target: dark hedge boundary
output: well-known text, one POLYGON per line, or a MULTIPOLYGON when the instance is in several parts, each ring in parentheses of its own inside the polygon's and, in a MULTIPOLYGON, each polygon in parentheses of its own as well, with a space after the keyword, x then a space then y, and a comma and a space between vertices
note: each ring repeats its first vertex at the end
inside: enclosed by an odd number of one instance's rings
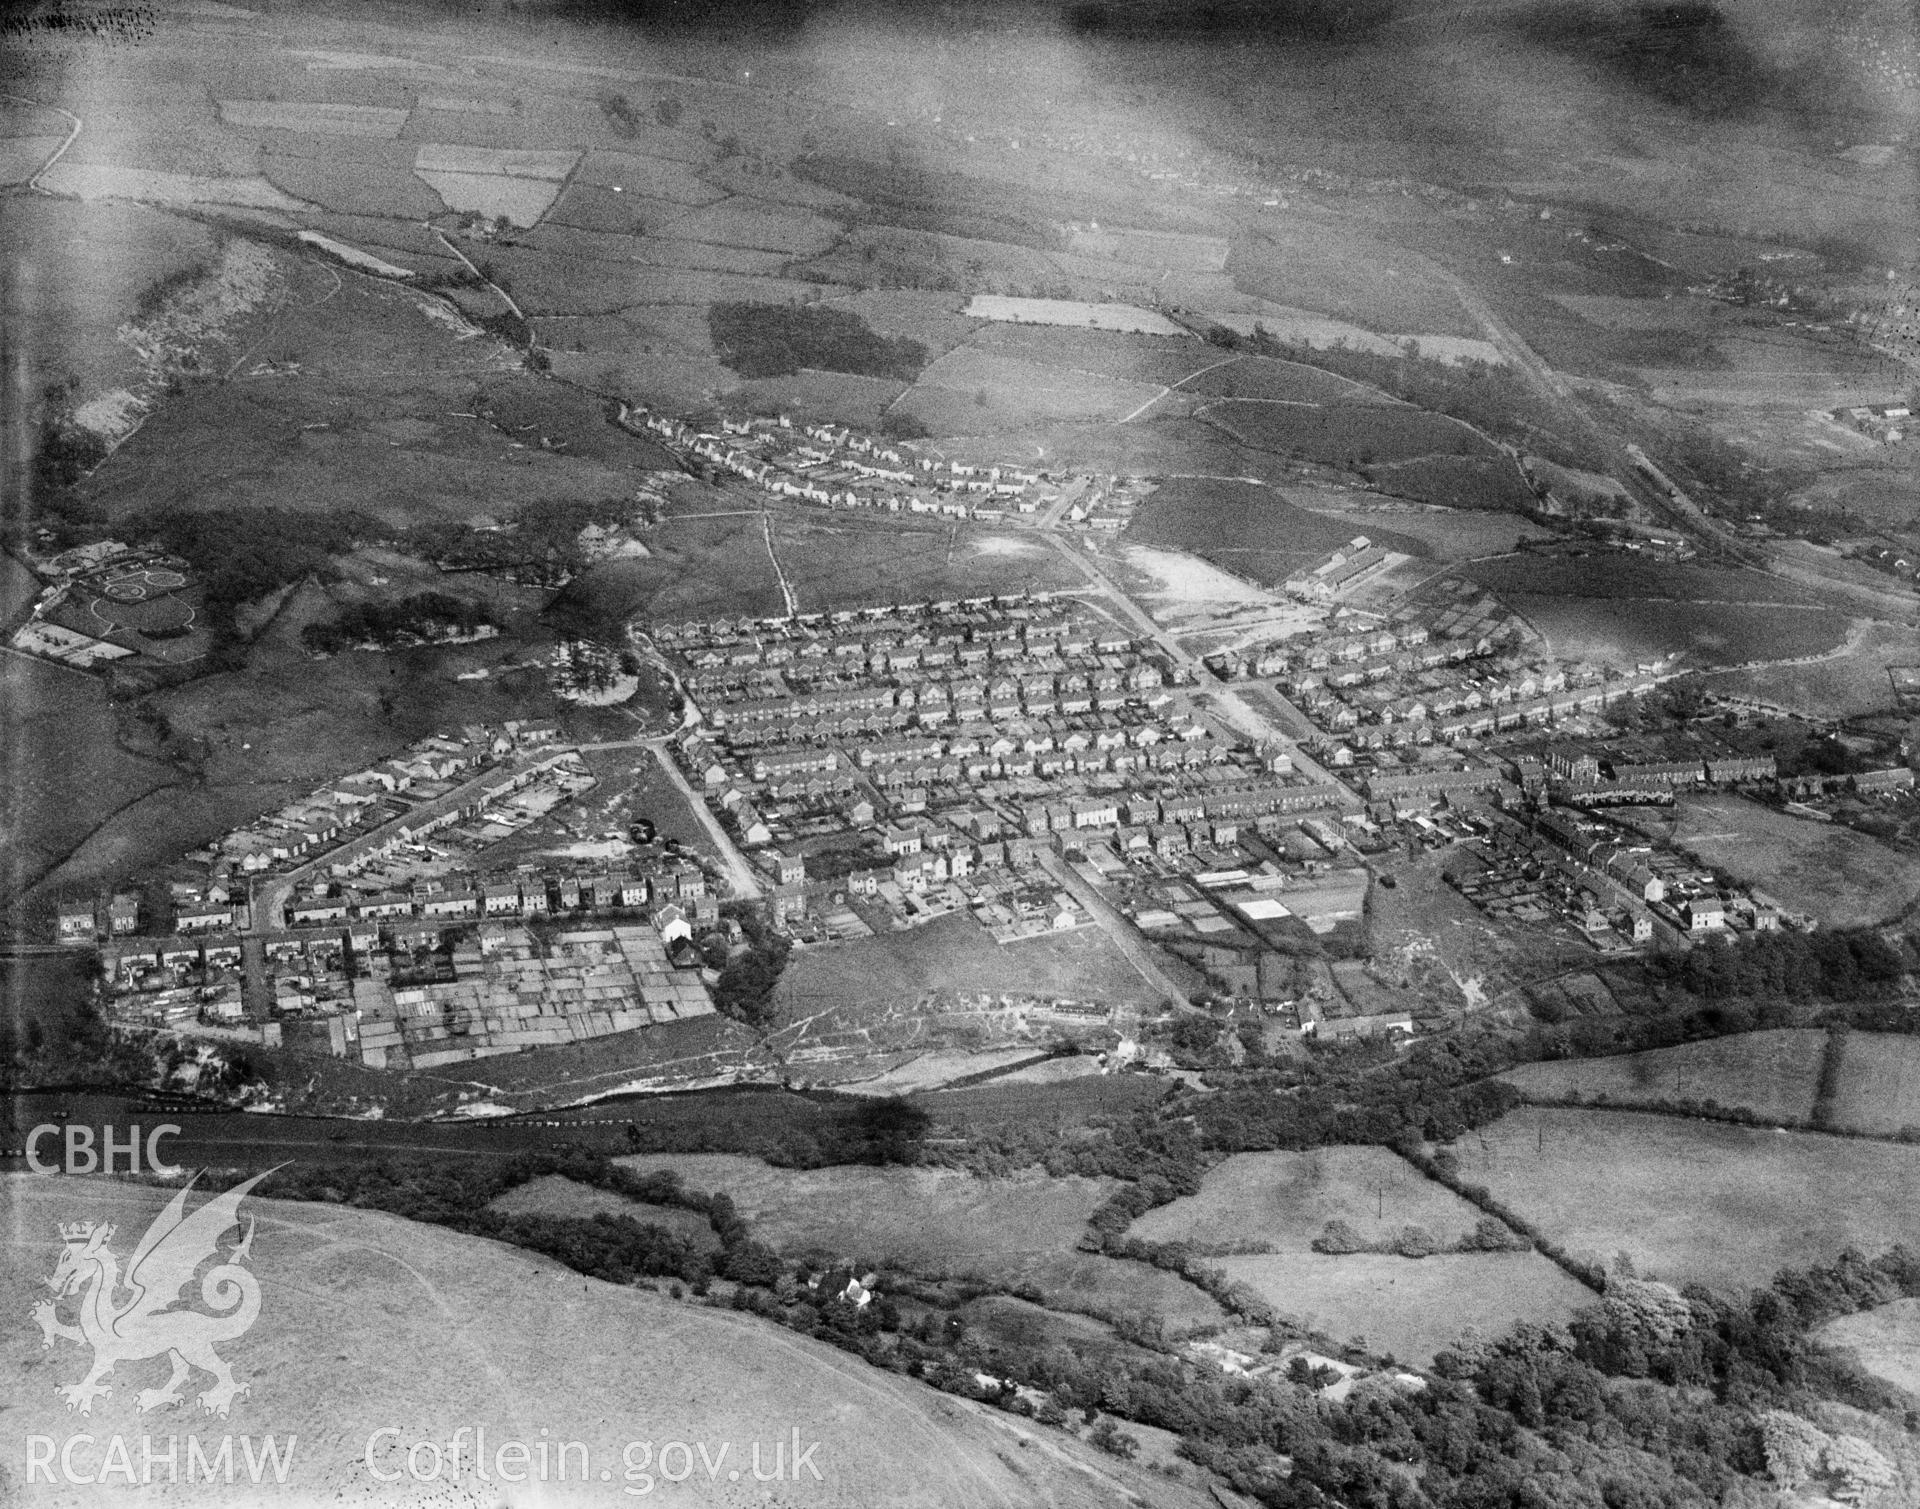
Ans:
MULTIPOLYGON (((688 1192, 672 1173, 635 1174, 594 1153, 571 1152, 444 1169, 427 1160, 281 1170, 270 1193, 386 1211, 543 1252, 590 1276, 709 1296, 715 1274, 733 1281, 725 1302, 942 1389, 1070 1429, 1084 1428, 1101 1449, 1129 1457, 1138 1445, 1115 1421, 1146 1424, 1178 1433, 1181 1453, 1273 1509, 1328 1509, 1335 1504, 1393 1509, 1647 1509, 1760 1501, 1768 1482, 1761 1418, 1768 1409, 1811 1411, 1831 1399, 1874 1413, 1890 1426, 1920 1427, 1909 1398, 1813 1343, 1811 1333, 1829 1319, 1920 1293, 1920 1257, 1900 1247, 1874 1261, 1850 1251, 1829 1267, 1785 1273, 1744 1299, 1595 1276, 1604 1300, 1564 1327, 1520 1326, 1503 1338, 1442 1353, 1419 1392, 1372 1380, 1338 1403, 1321 1398, 1308 1369, 1237 1378, 1133 1338, 1091 1356, 1054 1341, 1040 1347, 986 1341, 970 1333, 958 1307, 993 1287, 881 1274, 879 1300, 861 1308, 842 1296, 856 1269, 844 1259, 790 1262, 753 1240, 727 1195, 688 1192), (707 1215, 723 1245, 717 1257, 638 1218, 504 1216, 485 1207, 502 1192, 546 1174, 707 1215)), ((1181 1270, 1252 1319, 1260 1312, 1188 1253, 1141 1247, 1141 1255, 1181 1270)))

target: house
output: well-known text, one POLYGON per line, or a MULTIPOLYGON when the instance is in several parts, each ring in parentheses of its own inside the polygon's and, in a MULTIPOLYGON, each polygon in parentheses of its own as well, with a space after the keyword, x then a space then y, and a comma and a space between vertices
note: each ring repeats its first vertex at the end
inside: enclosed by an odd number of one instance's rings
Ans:
POLYGON ((884 830, 883 839, 885 850, 888 854, 897 858, 918 855, 922 849, 922 834, 916 830, 890 826, 884 830))
POLYGON ((234 914, 231 907, 215 905, 210 903, 201 903, 176 910, 175 929, 179 933, 198 932, 229 927, 233 924, 234 914))
POLYGON ((131 893, 115 893, 107 906, 107 931, 116 936, 125 936, 137 931, 139 916, 139 897, 131 893))
POLYGON ((92 942, 96 932, 95 906, 89 901, 72 901, 59 904, 56 921, 56 936, 60 943, 92 942))
POLYGON ((669 903, 654 911, 652 921, 663 942, 670 946, 681 940, 691 940, 692 928, 683 909, 677 903, 669 903))
POLYGON ((783 887, 803 883, 805 878, 804 856, 774 850, 766 856, 770 870, 775 876, 777 884, 783 887))
POLYGON ((1710 898, 1695 898, 1683 903, 1682 912, 1691 934, 1725 929, 1726 925, 1725 908, 1719 900, 1710 898))

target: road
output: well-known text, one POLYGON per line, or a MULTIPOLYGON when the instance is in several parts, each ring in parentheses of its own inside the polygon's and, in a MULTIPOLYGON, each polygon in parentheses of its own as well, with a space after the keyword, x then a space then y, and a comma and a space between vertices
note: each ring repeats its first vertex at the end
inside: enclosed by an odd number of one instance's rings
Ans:
POLYGON ((736 898, 751 900, 760 898, 763 890, 751 866, 712 813, 702 796, 695 791, 666 749, 664 740, 647 741, 664 771, 708 833, 720 856, 736 898))
POLYGON ((0 95, 0 98, 62 116, 70 123, 68 135, 31 176, 27 179, 26 188, 32 192, 48 193, 40 184, 40 179, 57 164, 74 143, 83 128, 84 123, 81 117, 62 108, 12 95, 0 95))
POLYGON ((1173 636, 1130 598, 1084 550, 1075 549, 1069 537, 1049 532, 1047 537, 1061 555, 1082 572, 1091 585, 1119 609, 1144 637, 1150 638, 1206 691, 1219 718, 1258 745, 1272 740, 1288 747, 1296 768, 1340 794, 1343 802, 1356 808, 1362 805, 1360 797, 1296 745, 1296 732, 1272 721, 1227 686, 1215 686, 1212 673, 1173 636))
POLYGON ((1108 935, 1140 975, 1171 1003, 1183 1009, 1194 1009, 1191 1002, 1154 959, 1150 949, 1135 932, 1130 923, 1058 855, 1050 850, 1042 850, 1038 857, 1043 868, 1070 893, 1108 935))

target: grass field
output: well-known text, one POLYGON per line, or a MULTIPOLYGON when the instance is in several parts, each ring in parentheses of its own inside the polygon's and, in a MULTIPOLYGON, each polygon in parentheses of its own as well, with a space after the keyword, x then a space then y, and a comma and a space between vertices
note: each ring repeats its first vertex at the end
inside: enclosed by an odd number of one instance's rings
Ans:
MULTIPOLYGON (((1139 506, 1123 537, 1132 543, 1197 554, 1223 567, 1261 581, 1276 582, 1351 539, 1357 531, 1349 523, 1296 507, 1285 491, 1258 483, 1213 477, 1171 477, 1139 506)), ((1427 553, 1418 541, 1370 524, 1364 532, 1377 544, 1418 556, 1427 553)))
MULTIPOLYGON (((458 1427, 486 1421, 490 1439, 539 1440, 535 1423, 551 1422, 554 1440, 586 1443, 589 1482, 579 1482, 579 1451, 562 1456, 571 1477, 552 1497, 577 1505, 625 1503, 622 1450, 631 1439, 725 1442, 744 1476, 749 1443, 800 1431, 836 1500, 954 1509, 970 1504, 1051 1502, 1063 1509, 1092 1509, 1130 1499, 1196 1509, 1212 1502, 1196 1489, 1118 1462, 1063 1434, 1029 1426, 1046 1448, 1019 1452, 993 1416, 762 1320, 583 1277, 544 1257, 381 1214, 321 1203, 280 1202, 250 1197, 241 1209, 258 1221, 253 1258, 264 1294, 260 1324, 220 1350, 250 1391, 233 1405, 233 1432, 299 1442, 279 1495, 301 1504, 366 1496, 368 1439, 389 1426, 370 1460, 384 1472, 405 1473, 409 1443, 450 1441, 458 1427)), ((8 1177, 0 1274, 15 1293, 37 1288, 60 1254, 58 1226, 74 1218, 72 1198, 50 1182, 8 1177)), ((24 1315, 0 1343, 0 1365, 24 1380, 11 1413, 21 1432, 63 1437, 76 1427, 55 1387, 85 1373, 87 1355, 67 1345, 48 1353, 24 1315)), ((137 1412, 134 1394, 166 1379, 162 1363, 122 1362, 109 1397, 95 1402, 86 1427, 100 1437, 201 1417, 191 1395, 167 1417, 137 1412)), ((89 1213, 114 1223, 122 1255, 161 1212, 167 1191, 103 1181, 89 1193, 89 1213)), ((206 1501, 230 1506, 261 1502, 242 1461, 239 1489, 214 1487, 206 1501)), ((91 1471, 104 1447, 82 1444, 75 1463, 91 1471)), ((210 1453, 218 1432, 196 1427, 210 1453)))
POLYGON ((1869 1373, 1909 1393, 1920 1396, 1920 1299, 1900 1299, 1875 1308, 1834 1319, 1813 1333, 1815 1340, 1829 1347, 1850 1351, 1869 1373))
POLYGON ((1893 1136, 1920 1125, 1920 1040, 1897 1034, 1852 1033, 1845 1035, 1840 1050, 1832 1106, 1833 1123, 1839 1127, 1893 1136))
POLYGON ((1385 492, 1422 502, 1462 510, 1521 512, 1537 507, 1537 499, 1513 464, 1505 458, 1438 455, 1397 463, 1376 465, 1365 469, 1368 480, 1385 492))
POLYGON ((585 572, 568 588, 567 598, 583 602, 594 615, 609 622, 637 619, 671 622, 747 613, 758 616, 782 612, 785 602, 765 542, 758 513, 745 513, 726 517, 669 518, 647 537, 650 558, 608 561, 585 572))
POLYGON ((1861 925, 1896 917, 1920 898, 1920 868, 1909 858, 1869 836, 1841 826, 1802 820, 1731 794, 1714 793, 1684 797, 1674 808, 1672 841, 1746 883, 1774 893, 1789 907, 1806 910, 1827 926, 1861 925))
POLYGON ((1842 614, 1823 609, 1705 602, 1555 595, 1501 590, 1501 599, 1535 626, 1547 639, 1555 656, 1565 661, 1586 660, 1622 668, 1671 656, 1683 656, 1688 665, 1708 670, 1762 659, 1786 659, 1822 655, 1844 644, 1849 622, 1842 614))
POLYGON ((1394 406, 1393 400, 1365 385, 1330 372, 1293 362, 1259 357, 1238 357, 1218 365, 1210 365, 1182 384, 1181 392, 1218 397, 1310 404, 1374 404, 1394 406))
POLYGON ((1480 1212, 1385 1148, 1336 1146, 1305 1152, 1237 1153, 1207 1173, 1201 1192, 1148 1212, 1129 1228, 1129 1235, 1152 1241, 1182 1241, 1205 1245, 1264 1242, 1283 1252, 1307 1252, 1328 1221, 1344 1220, 1368 1242, 1387 1240, 1404 1225, 1422 1225, 1444 1244, 1471 1233, 1480 1212))
POLYGON ((1157 387, 994 354, 968 346, 956 349, 928 366, 902 407, 918 414, 917 399, 924 389, 944 389, 967 396, 970 402, 985 394, 986 402, 978 407, 1009 409, 1038 419, 1120 419, 1155 397, 1157 387))
POLYGON ((645 1225, 658 1226, 707 1250, 718 1250, 719 1241, 706 1217, 692 1210, 631 1200, 620 1194, 571 1180, 561 1175, 545 1175, 511 1189, 493 1201, 491 1208, 509 1215, 530 1214, 589 1220, 600 1214, 629 1217, 645 1225))
POLYGON ((96 827, 145 794, 177 781, 178 773, 164 763, 126 752, 116 741, 116 715, 103 682, 93 676, 0 651, 0 707, 5 707, 6 737, 0 740, 0 903, 10 901, 65 859, 96 827))
POLYGON ((1829 1262, 1849 1245, 1871 1255, 1916 1236, 1913 1213, 1920 1198, 1920 1149, 1805 1133, 1785 1133, 1633 1112, 1527 1108, 1455 1143, 1463 1181, 1480 1184, 1571 1252, 1607 1266, 1623 1251, 1642 1275, 1736 1288, 1768 1282, 1779 1269, 1829 1262))
POLYGON ((1092 1212, 1115 1186, 1108 1180, 1031 1178, 990 1181, 952 1170, 852 1166, 810 1170, 778 1169, 752 1158, 723 1154, 652 1154, 624 1157, 619 1162, 644 1172, 665 1169, 679 1174, 688 1190, 729 1194, 757 1237, 786 1253, 819 1251, 870 1263, 890 1263, 930 1274, 996 1269, 1003 1260, 1072 1253, 1092 1212))
POLYGON ((786 508, 775 513, 774 537, 782 568, 803 610, 833 610, 899 601, 930 600, 1077 587, 1083 579, 1053 551, 1033 539, 975 524, 935 525, 860 512, 786 508))
MULTIPOLYGON (((1535 1062, 1516 1067, 1499 1076, 1527 1096, 1551 1099, 1604 1096, 1628 1104, 1693 1099, 1748 1110, 1767 1120, 1801 1124, 1812 1118, 1827 1033, 1816 1029, 1783 1029, 1748 1033, 1614 1057, 1535 1062)), ((1920 1121, 1920 1105, 1913 1112, 1920 1121)))
POLYGON ((1421 1367, 1471 1329, 1488 1338, 1506 1333, 1520 1320, 1540 1324, 1562 1323, 1596 1296, 1537 1253, 1440 1255, 1418 1260, 1370 1254, 1331 1256, 1310 1252, 1220 1258, 1213 1263, 1257 1292, 1290 1321, 1339 1342, 1363 1338, 1366 1348, 1421 1367))
POLYGON ((1809 665, 1787 665, 1711 673, 1707 685, 1714 691, 1753 698, 1819 718, 1841 718, 1889 709, 1893 702, 1887 670, 1890 665, 1920 664, 1920 632, 1906 625, 1876 624, 1854 625, 1855 641, 1847 655, 1809 665))
POLYGON ((1120 331, 1149 335, 1179 337, 1185 333, 1179 325, 1156 312, 1127 305, 1070 300, 1015 297, 985 294, 974 297, 963 311, 970 317, 989 320, 1120 331))
POLYGON ((1245 445, 1339 467, 1363 467, 1435 455, 1494 456, 1494 448, 1460 422, 1418 409, 1354 403, 1314 406, 1227 398, 1204 408, 1203 415, 1245 445))

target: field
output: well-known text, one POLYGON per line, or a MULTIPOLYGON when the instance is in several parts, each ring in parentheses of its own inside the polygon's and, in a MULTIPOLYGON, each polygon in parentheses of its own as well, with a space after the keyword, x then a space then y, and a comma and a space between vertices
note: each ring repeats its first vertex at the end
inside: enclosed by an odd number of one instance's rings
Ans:
MULTIPOLYGON (((1276 583, 1351 539, 1356 531, 1346 523, 1298 507, 1279 489, 1242 480, 1211 477, 1173 477, 1164 482, 1137 510, 1123 537, 1129 542, 1199 555, 1225 568, 1264 582, 1276 583)), ((1377 544, 1416 555, 1425 554, 1423 545, 1388 529, 1369 527, 1364 532, 1377 544)))
POLYGON ((567 600, 583 604, 594 618, 607 624, 632 619, 672 622, 746 613, 761 616, 783 612, 785 601, 765 543, 760 515, 754 512, 718 517, 669 517, 647 537, 649 558, 607 561, 591 568, 566 589, 567 600))
POLYGON ((1467 427, 1447 417, 1412 408, 1372 404, 1298 406, 1287 403, 1230 399, 1206 406, 1201 415, 1247 446, 1281 454, 1291 454, 1328 465, 1357 468, 1439 454, 1481 457, 1494 455, 1492 447, 1467 427))
MULTIPOLYGON (((390 1426, 393 1453, 371 1457, 383 1472, 405 1473, 409 1443, 450 1441, 457 1427, 485 1421, 491 1439, 538 1440, 533 1422, 552 1422, 555 1439, 587 1444, 587 1480, 550 1491, 568 1505, 631 1503, 621 1455, 628 1440, 724 1442, 744 1475, 750 1443, 798 1429, 836 1500, 944 1509, 962 1504, 1047 1502, 1087 1509, 1145 1495, 1174 1509, 1202 1509, 1201 1492, 1113 1461, 1065 1435, 993 1415, 754 1318, 584 1278, 543 1257, 383 1215, 318 1203, 286 1203, 252 1198, 241 1208, 259 1221, 252 1258, 265 1292, 260 1323, 220 1349, 248 1389, 224 1424, 253 1440, 299 1438, 281 1494, 305 1504, 366 1495, 368 1438, 390 1426)), ((5 1179, 5 1281, 14 1293, 36 1288, 59 1254, 58 1225, 76 1218, 75 1201, 52 1181, 5 1179)), ((25 1318, 6 1332, 4 1366, 23 1381, 12 1415, 21 1432, 64 1439, 76 1427, 54 1385, 79 1379, 87 1358, 66 1344, 49 1353, 25 1318)), ((134 1393, 166 1378, 163 1365, 127 1362, 86 1423, 98 1437, 190 1426, 191 1399, 161 1417, 137 1413, 134 1393)), ((85 1214, 113 1221, 123 1255, 166 1203, 166 1190, 103 1182, 89 1191, 85 1214)), ((206 1502, 246 1506, 263 1498, 241 1462, 238 1483, 203 1487, 206 1502)), ((102 1449, 81 1442, 75 1470, 91 1471, 102 1449)), ((578 1451, 559 1458, 580 1473, 578 1451)), ((461 1475, 470 1483, 471 1445, 461 1475)))
POLYGON ((995 1269, 1003 1260, 1072 1253, 1093 1210, 1112 1192, 1113 1181, 1039 1176, 1007 1180, 982 1179, 957 1171, 919 1168, 847 1166, 812 1170, 778 1169, 752 1158, 726 1154, 645 1154, 617 1160, 643 1172, 665 1169, 679 1174, 688 1190, 728 1193, 759 1239, 786 1253, 825 1252, 863 1262, 891 1264, 930 1274, 995 1269))
POLYGON ((897 601, 931 600, 1076 587, 1083 578, 1041 541, 978 524, 934 525, 855 511, 791 509, 775 513, 774 540, 785 576, 803 610, 831 610, 897 601))
POLYGON ((1905 912, 1920 896, 1920 865, 1869 836, 1840 826, 1803 820, 1727 793, 1683 797, 1674 808, 1672 841, 1747 883, 1777 895, 1787 907, 1808 911, 1825 926, 1852 926, 1887 920, 1905 912))
POLYGON ((1537 500, 1518 469, 1506 459, 1439 455, 1432 455, 1405 462, 1378 464, 1365 469, 1368 480, 1386 493, 1463 511, 1525 512, 1537 506, 1537 500))
POLYGON ((1920 1299, 1900 1299, 1874 1308, 1834 1319, 1814 1332, 1814 1339, 1824 1345, 1852 1352, 1867 1372, 1911 1394, 1920 1395, 1920 1299))
POLYGON ((1871 1255, 1914 1237, 1913 1212, 1920 1197, 1920 1149, 1805 1133, 1777 1132, 1633 1112, 1526 1108, 1456 1142, 1462 1179, 1488 1187, 1494 1195, 1574 1254, 1607 1266, 1623 1251, 1642 1275, 1739 1289, 1768 1282, 1779 1269, 1829 1262, 1849 1245, 1871 1255))
POLYGON ((1356 404, 1401 407, 1390 397, 1353 380, 1303 364, 1260 357, 1240 357, 1207 366, 1179 385, 1182 392, 1216 397, 1297 404, 1356 404))
POLYGON ((946 390, 983 409, 995 408, 1037 419, 1121 419, 1154 398, 1158 390, 1154 387, 993 354, 969 346, 956 349, 928 366, 911 392, 898 407, 921 417, 926 389, 946 390))
POLYGON ((1307 1152, 1280 1152, 1233 1155, 1207 1173, 1201 1192, 1148 1212, 1130 1226, 1128 1235, 1151 1241, 1203 1244, 1266 1243, 1283 1253, 1305 1253, 1330 1220, 1344 1220, 1367 1242, 1383 1241, 1408 1224, 1423 1226, 1445 1245, 1473 1231, 1479 1211, 1383 1147, 1327 1147, 1307 1152))
POLYGON ((1894 1034, 1849 1033, 1841 1042, 1831 1110, 1834 1122, 1839 1127, 1892 1136, 1920 1126, 1920 1039, 1894 1034))
POLYGON ((143 795, 177 780, 177 773, 163 763, 126 752, 116 741, 116 716, 103 682, 94 677, 0 650, 0 707, 5 707, 7 737, 0 741, 0 904, 15 899, 75 849, 94 828, 143 795))
POLYGON ((1920 662, 1920 633, 1907 626, 1875 623, 1855 626, 1853 644, 1846 655, 1806 665, 1783 665, 1711 673, 1707 685, 1716 692, 1756 699, 1819 718, 1841 718, 1889 709, 1893 703, 1887 667, 1920 662))
MULTIPOLYGON (((1499 1075, 1529 1098, 1560 1099, 1603 1097, 1630 1104, 1693 1099, 1748 1110, 1765 1120, 1798 1124, 1811 1120, 1827 1036, 1823 1030, 1785 1029, 1749 1033, 1613 1057, 1533 1062, 1499 1075)), ((1867 1058, 1907 1040, 1873 1038, 1867 1058)))
POLYGON ((962 311, 970 317, 989 320, 1119 331, 1159 336, 1184 336, 1184 329, 1161 314, 1127 305, 981 294, 974 297, 962 311))
POLYGON ((645 1225, 658 1226, 707 1250, 718 1250, 719 1242, 706 1216, 692 1210, 633 1201, 618 1193, 575 1182, 560 1175, 545 1175, 511 1189, 493 1201, 491 1208, 509 1215, 529 1214, 588 1220, 600 1214, 629 1217, 645 1225))
POLYGON ((1293 1323, 1339 1342, 1362 1338, 1366 1347, 1420 1367, 1471 1330, 1487 1337, 1502 1335, 1522 1320, 1540 1325, 1564 1322, 1596 1297, 1538 1253, 1439 1255, 1417 1260, 1370 1254, 1331 1256, 1309 1251, 1212 1260, 1234 1279, 1250 1286, 1293 1323))
POLYGON ((1522 540, 1552 538, 1550 532, 1519 517, 1400 503, 1365 494, 1297 487, 1290 490, 1300 507, 1337 521, 1351 533, 1368 533, 1384 528, 1418 543, 1438 562, 1449 563, 1509 552, 1522 540))
POLYGON ((959 997, 1001 995, 1149 1003, 1159 998, 1100 929, 1087 926, 1062 935, 1037 937, 1003 947, 968 916, 958 914, 906 931, 808 949, 792 957, 775 996, 787 1013, 802 1015, 827 1002, 842 1008, 865 1004, 908 1003, 922 996, 949 1002, 959 997))

